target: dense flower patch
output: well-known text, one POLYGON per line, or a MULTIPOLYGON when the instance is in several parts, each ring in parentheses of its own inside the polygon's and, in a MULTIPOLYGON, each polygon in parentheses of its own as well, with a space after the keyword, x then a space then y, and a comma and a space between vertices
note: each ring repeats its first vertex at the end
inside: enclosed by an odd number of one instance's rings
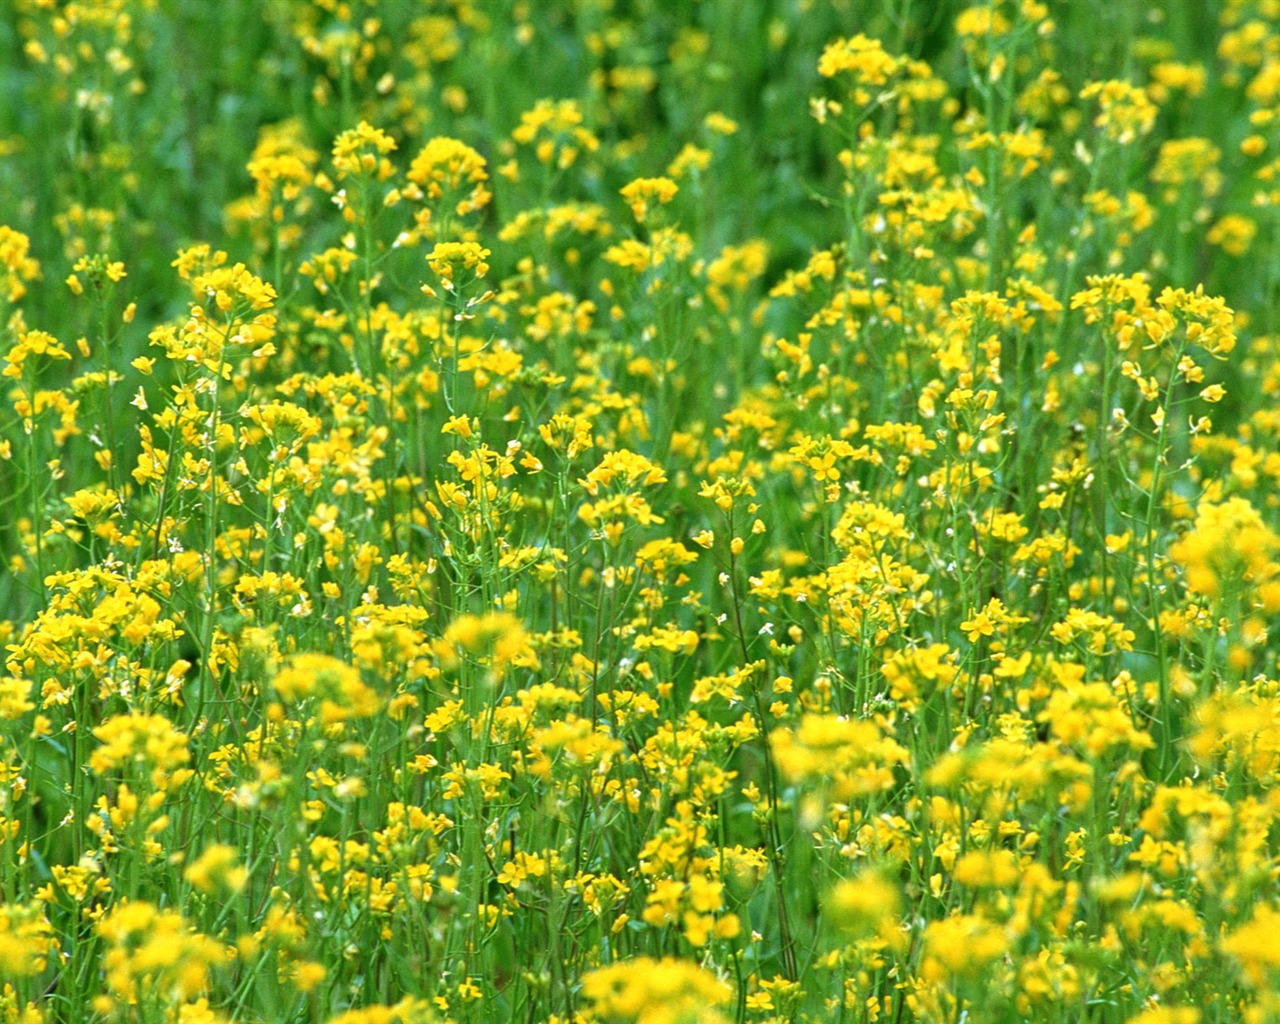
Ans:
POLYGON ((622 2, 14 0, 0 14, 7 103, 0 104, 0 640, 0 1021, 156 1024, 744 1024, 877 1021, 1207 1024, 1280 1018, 1280 399, 1280 3, 1181 3, 622 2))

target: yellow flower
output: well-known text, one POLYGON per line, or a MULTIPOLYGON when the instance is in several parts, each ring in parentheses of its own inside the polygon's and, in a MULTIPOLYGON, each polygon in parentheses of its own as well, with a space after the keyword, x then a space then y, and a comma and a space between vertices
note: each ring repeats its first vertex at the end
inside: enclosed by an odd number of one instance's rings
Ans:
POLYGON ((247 879, 246 869, 238 864, 238 851, 233 847, 223 844, 213 844, 205 849, 198 858, 189 865, 184 872, 184 877, 200 892, 212 893, 223 889, 237 894, 243 890, 247 879))
POLYGON ((437 137, 430 140, 414 159, 406 176, 409 181, 421 187, 428 199, 453 201, 452 212, 460 216, 475 212, 487 205, 492 196, 485 184, 488 180, 485 160, 477 151, 456 139, 444 137, 437 137))
POLYGON ((451 622, 438 646, 439 654, 448 661, 454 661, 464 653, 491 668, 497 676, 503 675, 509 666, 531 666, 537 664, 537 657, 531 644, 531 638, 518 618, 506 612, 495 612, 482 615, 462 615, 451 622))
POLYGON ((24 234, 4 225, 0 225, 0 298, 10 304, 18 303, 26 294, 26 284, 37 278, 40 272, 40 264, 29 256, 30 239, 24 234))
POLYGON ((642 224, 647 220, 650 203, 656 202, 661 205, 671 203, 678 191, 678 186, 668 177, 634 179, 620 190, 622 197, 627 201, 636 220, 642 224))
POLYGON ((1212 597, 1222 597, 1231 593, 1233 587, 1246 586, 1246 591, 1264 587, 1280 573, 1273 556, 1280 547, 1280 538, 1264 524, 1259 514, 1245 498, 1233 497, 1222 503, 1205 502, 1198 506, 1194 528, 1169 548, 1170 557, 1184 567, 1188 588, 1194 593, 1212 597))
POLYGON ((154 784, 163 789, 174 780, 173 771, 190 761, 187 736, 164 716, 132 713, 112 717, 92 732, 102 743, 89 757, 90 768, 99 775, 115 770, 125 773, 137 769, 149 772, 154 784))
POLYGON ((796 727, 774 729, 770 738, 779 772, 789 782, 829 786, 834 798, 843 801, 889 790, 894 785, 894 768, 908 762, 908 752, 875 721, 830 715, 805 714, 796 727))
POLYGON ((1129 1018, 1126 1024, 1200 1024, 1202 1017, 1199 1008, 1185 1006, 1181 1007, 1163 1006, 1158 1006, 1143 1011, 1133 1017, 1129 1018))
POLYGON ((1243 256, 1249 249, 1257 233, 1257 223, 1250 218, 1235 214, 1226 214, 1216 221, 1206 235, 1206 240, 1209 244, 1218 246, 1230 256, 1243 256))
POLYGON ((468 241, 437 243, 430 254, 426 257, 430 269, 441 278, 447 290, 453 290, 459 270, 472 270, 477 279, 488 273, 489 267, 486 261, 491 254, 490 250, 484 248, 477 243, 468 241))
POLYGON ((321 720, 327 724, 352 718, 367 717, 375 713, 382 704, 377 694, 361 680, 359 669, 330 656, 314 654, 294 655, 272 678, 271 686, 284 702, 295 704, 314 697, 321 699, 321 720))
POLYGON ((221 944, 193 931, 177 911, 160 909, 147 902, 124 902, 116 905, 96 922, 94 930, 103 942, 102 966, 108 991, 122 1004, 156 1000, 163 1004, 197 996, 208 986, 211 969, 225 963, 226 955, 221 944))
POLYGON ((45 915, 43 907, 37 902, 25 904, 12 903, 0 905, 0 976, 6 979, 27 978, 38 975, 47 968, 49 954, 56 951, 58 947, 55 931, 45 915))
POLYGON ((597 1016, 610 1024, 725 1024, 728 1019, 716 1008, 729 1002, 731 991, 728 985, 692 962, 670 958, 658 959, 641 957, 589 971, 583 978, 583 994, 597 1016))
POLYGON ((1080 92, 1080 99, 1098 99, 1100 112, 1094 122, 1109 139, 1124 144, 1130 143, 1140 136, 1149 133, 1154 126, 1157 109, 1144 89, 1125 81, 1112 80, 1090 83, 1080 92))
POLYGON ((902 905, 902 887, 892 879, 886 871, 875 867, 868 867, 859 871, 855 877, 840 881, 828 895, 825 906, 832 923, 852 942, 875 937, 887 940, 903 937, 898 932, 898 918, 902 905))
POLYGON ((334 142, 332 157, 339 181, 349 177, 370 177, 381 182, 394 175, 394 168, 385 156, 397 148, 394 140, 383 131, 361 121, 356 127, 340 134, 334 142))
POLYGON ((925 980, 936 983, 953 978, 978 978, 986 971, 989 965, 1008 951, 1009 942, 1002 927, 978 914, 954 914, 940 920, 932 921, 925 927, 923 935, 923 953, 920 973, 925 980))
POLYGON ((599 147, 599 141, 595 134, 582 125, 584 118, 578 102, 570 99, 555 101, 544 99, 537 102, 533 108, 521 115, 520 123, 512 133, 512 138, 518 145, 535 145, 535 155, 539 162, 564 170, 573 165, 582 152, 595 152, 599 147))
POLYGON ((1280 912, 1273 906, 1262 904, 1257 907, 1248 921, 1227 935, 1221 942, 1221 949, 1239 963, 1250 985, 1258 988, 1274 984, 1280 968, 1280 912))
POLYGON ((439 1019, 434 1011, 432 1003, 425 1000, 407 997, 392 1005, 372 1005, 343 1012, 335 1016, 327 1018, 325 1024, 429 1024, 439 1019))
POLYGON ((704 118, 703 125, 711 132, 724 135, 732 135, 736 133, 739 127, 738 122, 719 112, 713 111, 704 118))
POLYGON ((862 35, 845 39, 839 39, 826 46, 818 63, 818 73, 825 78, 832 78, 838 75, 847 75, 860 86, 883 87, 900 69, 900 61, 887 53, 880 42, 862 35))

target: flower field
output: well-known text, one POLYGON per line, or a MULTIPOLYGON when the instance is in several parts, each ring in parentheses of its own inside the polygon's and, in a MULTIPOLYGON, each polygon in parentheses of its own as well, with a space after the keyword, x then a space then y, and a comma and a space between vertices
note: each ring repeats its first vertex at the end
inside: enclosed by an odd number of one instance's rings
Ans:
POLYGON ((961 0, 7 0, 0 26, 0 1024, 1013 1024, 1263 1024, 1280 1021, 1280 447, 1280 1, 961 0))

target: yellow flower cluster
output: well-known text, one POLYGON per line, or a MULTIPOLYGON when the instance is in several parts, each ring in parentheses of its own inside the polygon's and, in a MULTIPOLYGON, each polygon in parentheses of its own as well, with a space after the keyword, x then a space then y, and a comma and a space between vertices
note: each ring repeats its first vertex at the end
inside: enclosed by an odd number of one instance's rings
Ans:
POLYGON ((0 9, 9 60, 0 184, 0 1024, 769 1024, 1224 1023, 1280 1020, 1280 156, 1280 5, 1267 0, 1184 6, 997 0, 934 5, 706 0, 699 4, 340 0, 261 4, 16 0, 0 9))

